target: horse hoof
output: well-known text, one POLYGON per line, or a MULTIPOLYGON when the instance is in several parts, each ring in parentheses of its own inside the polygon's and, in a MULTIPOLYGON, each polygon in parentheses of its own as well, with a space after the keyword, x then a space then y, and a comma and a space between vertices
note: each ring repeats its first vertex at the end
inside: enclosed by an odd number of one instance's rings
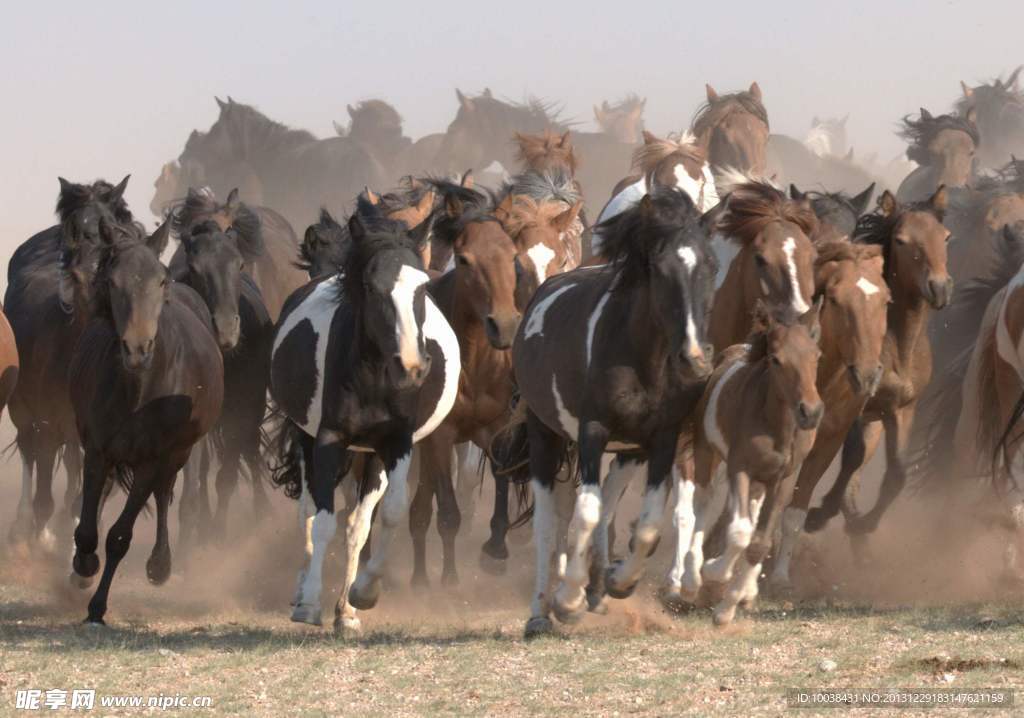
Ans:
POLYGON ((481 550, 483 554, 495 560, 504 561, 508 559, 510 554, 504 542, 496 543, 489 541, 482 545, 481 550))
POLYGON ((357 580, 350 589, 348 599, 349 604, 359 610, 368 610, 374 608, 380 596, 380 582, 377 578, 366 582, 365 588, 363 583, 357 580))
POLYGON ((83 625, 96 628, 102 627, 106 627, 106 623, 102 617, 89 616, 83 621, 83 625))
POLYGON ((599 593, 595 591, 587 590, 586 594, 587 610, 597 615, 606 615, 608 612, 608 604, 603 593, 599 593))
POLYGON ((334 621, 334 634, 340 637, 346 638, 350 638, 358 637, 362 632, 361 623, 360 619, 353 617, 336 617, 334 621))
POLYGON ((792 596, 794 592, 794 588, 789 578, 770 578, 765 586, 768 595, 773 598, 788 598, 792 596))
POLYGON ((734 620, 736 608, 734 607, 729 607, 727 608, 714 608, 712 618, 715 626, 723 627, 728 625, 734 620))
POLYGON ((413 589, 420 590, 426 590, 430 588, 430 582, 426 574, 427 573, 414 573, 410 581, 410 585, 413 589))
POLYGON ((702 588, 702 592, 706 602, 715 603, 721 600, 724 596, 727 585, 725 582, 709 581, 704 581, 702 588))
POLYGON ((455 588, 460 584, 459 577, 456 571, 452 570, 453 571, 442 573, 441 583, 444 588, 455 588))
POLYGON ((633 594, 636 588, 638 581, 627 585, 622 585, 617 581, 615 577, 617 566, 611 566, 606 570, 605 583, 606 593, 613 598, 619 599, 623 599, 627 598, 633 594))
POLYGON ((100 563, 98 555, 94 553, 86 554, 82 554, 76 553, 73 558, 73 566, 74 572, 80 576, 87 578, 94 576, 99 571, 100 563))
POLYGON ((869 519, 862 516, 855 516, 847 519, 845 526, 846 534, 856 536, 862 536, 874 532, 877 527, 877 520, 869 519))
POLYGON ((485 551, 482 551, 479 559, 479 566, 484 572, 492 576, 502 576, 506 574, 508 569, 507 560, 494 557, 485 551))
POLYGON ((560 623, 567 624, 574 624, 579 622, 586 611, 586 602, 582 598, 575 602, 566 602, 562 600, 556 595, 552 606, 555 617, 560 623))
POLYGON ((680 589, 676 587, 666 587, 659 592, 659 599, 663 607, 667 610, 673 613, 680 614, 687 613, 695 609, 694 601, 690 598, 685 597, 680 589))
POLYGON ((741 599, 738 606, 747 611, 752 611, 755 609, 757 602, 757 596, 755 595, 753 596, 748 596, 741 599))
POLYGON ((814 533, 824 529, 831 517, 822 507, 816 507, 808 510, 805 521, 804 528, 805 532, 810 533, 814 533))
POLYGON ((93 578, 82 576, 72 571, 69 575, 69 582, 71 586, 77 589, 82 590, 88 589, 93 584, 93 578))
POLYGON ((524 639, 529 640, 538 637, 551 634, 555 630, 552 622, 547 616, 537 616, 529 618, 524 631, 524 639))
POLYGON ((171 571, 171 561, 169 555, 154 555, 149 558, 146 565, 147 578, 152 585, 159 586, 163 585, 169 578, 171 571))
POLYGON ((319 605, 307 604, 299 604, 294 607, 291 617, 291 621, 299 623, 304 623, 316 626, 322 626, 321 609, 319 605))

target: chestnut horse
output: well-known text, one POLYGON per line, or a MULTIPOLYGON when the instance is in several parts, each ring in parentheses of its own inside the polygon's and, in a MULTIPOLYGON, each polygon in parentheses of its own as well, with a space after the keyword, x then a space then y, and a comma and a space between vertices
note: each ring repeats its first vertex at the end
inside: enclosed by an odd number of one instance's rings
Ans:
POLYGON ((893 299, 888 308, 887 331, 881 359, 883 374, 877 390, 867 403, 862 414, 849 433, 843 448, 840 472, 834 485, 824 498, 822 507, 809 511, 806 522, 807 531, 817 531, 842 508, 848 533, 863 534, 873 531, 887 508, 899 494, 907 479, 901 454, 908 443, 918 399, 932 376, 932 351, 926 330, 932 309, 940 309, 950 302, 954 284, 947 271, 946 244, 950 234, 942 223, 947 203, 946 188, 940 187, 928 201, 906 205, 900 204, 888 190, 879 199, 877 211, 860 218, 854 242, 882 246, 885 279, 893 299), (874 455, 884 429, 886 438, 886 468, 877 503, 871 511, 861 514, 855 503, 859 469, 874 455))
POLYGON ((890 292, 883 278, 883 256, 881 247, 843 241, 819 245, 815 271, 816 295, 825 299, 821 313, 821 359, 819 363, 817 385, 826 410, 812 447, 800 468, 792 501, 783 514, 781 540, 770 578, 772 588, 785 589, 790 585, 789 567, 795 546, 802 531, 808 508, 815 488, 841 448, 844 440, 868 400, 875 392, 882 376, 881 358, 887 327, 887 314, 890 292))
MULTIPOLYGON (((692 480, 681 470, 677 480, 677 558, 665 597, 693 603, 703 583, 715 594, 723 592, 712 614, 716 625, 731 623, 740 600, 753 601, 762 563, 771 548, 775 527, 791 496, 800 464, 812 446, 825 408, 817 388, 819 323, 820 299, 791 325, 781 324, 761 302, 756 309, 754 329, 749 344, 734 345, 721 354, 696 411, 693 451, 695 472, 692 480), (703 533, 694 528, 708 525, 715 519, 713 501, 708 500, 721 479, 714 476, 721 463, 728 481, 728 527, 723 555, 703 562, 703 533)), ((681 441, 678 462, 685 465, 685 450, 681 441)))
POLYGON ((1 307, 0 308, 0 414, 6 406, 16 386, 19 369, 19 361, 14 333, 1 307))
POLYGON ((706 85, 707 102, 699 108, 691 123, 690 131, 696 138, 697 144, 715 169, 732 169, 760 176, 767 171, 766 155, 769 133, 768 118, 758 83, 754 81, 747 91, 719 95, 711 85, 706 85))
POLYGON ((813 265, 816 251, 809 238, 815 233, 818 223, 809 200, 792 201, 780 190, 768 182, 744 179, 738 184, 732 185, 723 202, 724 208, 717 220, 717 228, 725 238, 740 246, 740 250, 729 266, 724 281, 717 290, 711 312, 709 335, 716 352, 743 341, 750 333, 753 310, 758 300, 764 301, 769 310, 790 321, 806 313, 810 307, 814 289, 813 265))

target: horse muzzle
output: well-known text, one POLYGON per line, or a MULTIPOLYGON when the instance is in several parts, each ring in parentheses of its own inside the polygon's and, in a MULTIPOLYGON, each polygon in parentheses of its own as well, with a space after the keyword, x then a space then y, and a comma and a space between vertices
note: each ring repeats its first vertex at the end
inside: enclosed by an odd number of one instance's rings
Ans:
POLYGON ((154 338, 141 343, 132 343, 122 340, 121 345, 121 355, 124 368, 130 372, 137 372, 146 369, 152 361, 155 344, 154 338))
POLYGON ((237 313, 231 317, 222 321, 214 317, 214 327, 218 344, 222 352, 227 352, 236 348, 240 339, 240 318, 237 313))
POLYGON ((503 316, 492 314, 487 316, 484 321, 485 330, 490 343, 494 348, 502 350, 511 348, 512 344, 522 316, 518 312, 511 315, 503 316))
POLYGON ((421 354, 419 360, 408 365, 399 354, 395 354, 388 366, 388 371, 391 379, 399 389, 411 389, 421 387, 430 371, 432 361, 429 354, 421 354))
POLYGON ((941 309, 947 305, 951 301, 953 293, 953 279, 947 275, 945 278, 937 278, 929 277, 925 284, 925 296, 930 305, 936 309, 941 309))
POLYGON ((855 365, 848 366, 848 375, 852 389, 855 393, 865 395, 869 397, 873 396, 877 390, 880 384, 883 372, 880 362, 866 371, 855 365))
POLYGON ((796 417, 799 428, 803 430, 809 430, 816 429, 822 418, 824 410, 823 403, 819 401, 815 404, 810 404, 801 401, 797 406, 796 417))

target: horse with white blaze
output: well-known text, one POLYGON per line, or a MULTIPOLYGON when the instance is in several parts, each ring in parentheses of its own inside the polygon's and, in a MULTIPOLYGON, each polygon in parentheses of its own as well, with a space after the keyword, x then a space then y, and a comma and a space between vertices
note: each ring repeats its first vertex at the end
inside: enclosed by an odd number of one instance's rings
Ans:
POLYGON ((701 394, 710 363, 703 351, 705 320, 716 268, 699 212, 688 195, 675 188, 659 188, 602 226, 604 265, 580 268, 548 279, 532 298, 513 346, 513 363, 520 392, 527 406, 530 473, 535 500, 536 584, 526 636, 551 631, 550 610, 564 623, 579 620, 586 608, 600 609, 608 542, 595 532, 605 504, 612 505, 608 487, 623 488, 622 477, 647 467, 647 486, 631 555, 607 575, 608 592, 615 597, 627 597, 635 588, 658 534, 668 493, 677 439, 701 394), (577 441, 583 480, 570 524, 568 561, 553 601, 549 593, 549 574, 555 530, 554 488, 560 462, 569 441, 577 441), (600 480, 601 458, 606 451, 618 454, 602 492, 600 480), (592 535, 597 550, 589 589, 585 595, 592 535))
POLYGON ((459 346, 453 330, 425 291, 428 279, 419 252, 429 235, 429 222, 407 231, 406 224, 385 218, 376 208, 360 197, 358 210, 348 222, 352 245, 338 273, 309 283, 289 297, 278 323, 271 361, 271 395, 286 418, 275 481, 294 497, 301 496, 300 511, 307 530, 307 565, 300 573, 292 620, 321 625, 322 568, 327 547, 335 532, 334 492, 337 482, 344 479, 349 451, 375 452, 384 469, 362 481, 346 529, 347 554, 344 586, 335 610, 335 630, 360 630, 355 608, 369 609, 376 603, 392 537, 407 509, 407 480, 414 443, 430 434, 447 416, 457 395, 460 366, 459 346), (380 501, 380 545, 356 577, 359 554, 367 538, 374 509, 380 501))

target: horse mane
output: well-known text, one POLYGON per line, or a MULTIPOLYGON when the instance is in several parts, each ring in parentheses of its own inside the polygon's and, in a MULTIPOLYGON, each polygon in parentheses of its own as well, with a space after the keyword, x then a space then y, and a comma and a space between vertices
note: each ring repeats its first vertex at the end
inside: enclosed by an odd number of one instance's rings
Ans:
MULTIPOLYGON (((528 96, 524 102, 515 102, 504 99, 496 99, 488 90, 479 95, 468 98, 476 108, 492 115, 499 115, 521 122, 523 128, 532 131, 538 131, 548 128, 564 130, 567 124, 561 119, 562 110, 556 103, 543 100, 534 96, 528 96)), ((457 117, 462 117, 466 106, 460 106, 457 117)))
POLYGON ((829 262, 837 262, 848 261, 859 262, 882 256, 882 249, 879 245, 871 244, 859 244, 843 241, 824 242, 816 247, 817 255, 815 262, 815 269, 829 262))
POLYGON ((401 116, 393 106, 384 100, 376 99, 370 99, 359 102, 350 110, 351 124, 349 136, 355 137, 359 130, 382 124, 393 126, 401 126, 403 120, 401 116))
POLYGON ((224 121, 232 135, 233 143, 239 151, 237 159, 248 160, 258 147, 263 153, 286 152, 296 147, 316 141, 316 137, 308 131, 293 129, 283 124, 270 119, 252 106, 239 103, 229 98, 228 102, 222 106, 221 115, 217 122, 224 121))
POLYGON ((926 200, 917 202, 905 203, 897 203, 893 212, 888 215, 883 214, 879 208, 872 212, 861 215, 858 219, 851 241, 855 243, 877 245, 882 247, 883 263, 883 271, 888 272, 893 238, 893 232, 899 220, 904 213, 917 211, 930 213, 941 223, 943 219, 942 215, 926 200))
POLYGON ((627 113, 632 111, 643 104, 643 99, 635 93, 629 93, 623 98, 619 100, 614 104, 605 103, 604 111, 610 113, 627 113))
MULTIPOLYGON (((358 197, 356 215, 365 229, 365 235, 359 240, 351 239, 349 249, 336 264, 337 270, 341 277, 335 297, 338 302, 344 299, 354 304, 359 304, 365 295, 365 289, 363 281, 365 270, 376 255, 387 251, 406 250, 419 262, 419 248, 415 239, 410 236, 404 222, 385 217, 376 206, 371 204, 364 197, 358 197)), ((351 236, 351 225, 346 228, 351 236)))
POLYGON ((433 237, 446 244, 452 245, 468 224, 479 222, 498 221, 493 212, 496 205, 495 196, 489 190, 466 187, 448 180, 438 179, 429 179, 425 182, 433 187, 440 199, 437 207, 426 221, 433 221, 433 237), (447 203, 451 199, 462 204, 462 211, 456 216, 450 216, 447 210, 447 203))
POLYGON ((633 168, 645 175, 656 170, 660 163, 669 157, 677 156, 681 159, 688 160, 701 167, 706 163, 706 153, 699 147, 695 136, 689 132, 685 132, 678 136, 665 138, 656 138, 637 147, 633 154, 632 161, 633 168))
MULTIPOLYGON (((198 190, 189 189, 186 198, 171 207, 171 233, 178 239, 191 233, 193 226, 204 222, 227 208, 227 203, 219 203, 211 190, 205 187, 198 190)), ((245 203, 239 202, 236 208, 230 212, 231 226, 237 233, 239 240, 238 245, 245 261, 251 263, 263 255, 264 245, 262 234, 262 222, 258 214, 245 203)))
POLYGON ((762 180, 749 180, 732 188, 724 201, 726 209, 718 221, 718 229, 730 239, 745 245, 751 244, 769 224, 779 221, 796 224, 809 238, 818 227, 818 220, 811 207, 807 204, 791 200, 780 188, 762 180))
POLYGON ((699 106, 691 122, 691 131, 695 136, 700 137, 723 119, 727 115, 737 110, 744 111, 754 116, 769 127, 767 111, 763 103, 747 90, 733 93, 720 94, 716 100, 706 102, 699 106))
POLYGON ((575 152, 570 139, 563 143, 562 136, 546 127, 540 134, 516 133, 515 140, 518 146, 517 159, 529 169, 536 169, 541 161, 548 158, 557 159, 574 175, 578 167, 579 160, 575 152))
POLYGON ((132 224, 135 220, 122 195, 114 201, 110 202, 112 191, 116 188, 112 184, 104 180, 97 180, 90 184, 68 183, 64 184, 58 198, 55 210, 62 224, 68 221, 74 214, 92 203, 98 203, 103 205, 117 222, 123 224, 132 224))
POLYGON ((566 211, 566 207, 559 202, 537 200, 525 195, 512 195, 512 202, 507 215, 501 222, 508 236, 515 237, 528 227, 549 223, 554 218, 566 211))
POLYGON ((337 262, 343 262, 351 244, 351 240, 347 224, 337 222, 326 208, 321 208, 318 221, 307 228, 300 244, 298 258, 294 265, 300 270, 310 273, 317 262, 321 246, 333 246, 340 249, 340 258, 337 262))
POLYGON ((602 252, 609 265, 619 270, 619 287, 628 287, 644 279, 648 274, 655 259, 664 252, 693 243, 704 235, 700 223, 701 215, 688 194, 674 187, 657 187, 642 200, 623 212, 601 223, 596 228, 602 235, 602 252))
POLYGON ((582 198, 579 188, 569 171, 562 168, 543 172, 531 169, 514 177, 502 187, 498 194, 497 200, 504 199, 507 195, 524 196, 539 202, 557 201, 572 206, 582 198))
POLYGON ((960 96, 953 106, 958 115, 965 115, 968 110, 982 104, 999 104, 1008 103, 1020 105, 1024 105, 1024 91, 1014 89, 1012 79, 1015 74, 1020 72, 1021 68, 1017 68, 1011 75, 1011 80, 1004 81, 998 77, 973 88, 972 97, 960 96))
POLYGON ((415 182, 411 176, 403 179, 404 186, 379 195, 377 205, 385 216, 418 204, 429 192, 433 191, 432 178, 415 182))
POLYGON ((974 184, 977 191, 982 192, 996 192, 1001 194, 1007 192, 1024 193, 1024 161, 1012 157, 1009 163, 1000 168, 979 176, 974 184))
POLYGON ((908 142, 907 158, 923 166, 929 163, 928 146, 940 132, 947 130, 953 130, 966 133, 972 140, 976 148, 980 145, 980 134, 976 125, 965 118, 954 114, 946 114, 935 116, 922 116, 917 120, 912 120, 909 114, 904 117, 898 135, 908 142))

